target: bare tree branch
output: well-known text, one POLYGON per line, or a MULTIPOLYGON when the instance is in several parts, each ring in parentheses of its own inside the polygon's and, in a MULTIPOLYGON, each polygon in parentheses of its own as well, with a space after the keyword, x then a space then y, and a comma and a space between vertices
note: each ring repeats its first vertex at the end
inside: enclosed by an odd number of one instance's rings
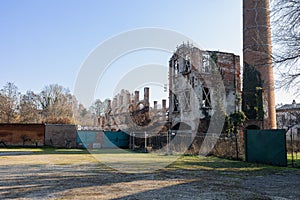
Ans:
MULTIPOLYGON (((300 0, 271 0, 272 9, 272 13, 271 17, 272 21, 272 27, 273 49, 273 53, 272 57, 274 62, 274 64, 280 74, 281 78, 277 83, 278 86, 286 89, 295 88, 300 81, 300 21, 300 0)), ((300 89, 296 88, 298 94, 300 89)))

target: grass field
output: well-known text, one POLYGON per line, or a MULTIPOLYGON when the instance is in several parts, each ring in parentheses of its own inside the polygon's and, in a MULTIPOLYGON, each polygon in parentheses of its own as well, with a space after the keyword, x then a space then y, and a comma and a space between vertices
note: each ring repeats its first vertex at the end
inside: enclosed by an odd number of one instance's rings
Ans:
POLYGON ((0 182, 0 199, 277 199, 297 199, 300 195, 300 170, 296 168, 279 167, 222 159, 214 157, 184 156, 179 157, 175 155, 171 156, 126 152, 119 150, 98 150, 90 152, 82 149, 24 148, 0 149, 0 173, 2 178, 0 182))
POLYGON ((299 153, 294 152, 293 157, 293 159, 292 158, 292 154, 288 153, 290 154, 287 154, 287 160, 288 166, 292 166, 292 160, 293 160, 294 166, 295 167, 296 167, 300 168, 300 153, 298 152, 299 153))
MULTIPOLYGON (((35 157, 39 155, 47 155, 47 163, 52 162, 55 164, 61 163, 68 164, 75 164, 79 162, 103 162, 101 159, 104 159, 104 163, 108 159, 114 160, 115 157, 119 162, 131 160, 135 161, 138 160, 147 160, 148 163, 160 161, 173 164, 169 166, 172 166, 177 163, 185 163, 184 161, 191 159, 195 159, 199 161, 198 165, 201 165, 202 161, 209 162, 215 162, 217 169, 218 163, 222 163, 222 165, 228 165, 233 166, 240 165, 240 168, 248 168, 248 170, 259 167, 263 168, 276 169, 282 169, 284 168, 265 165, 261 165, 218 158, 214 157, 210 157, 188 156, 189 155, 181 156, 166 156, 163 154, 152 154, 138 153, 130 151, 118 149, 104 149, 98 150, 76 149, 45 148, 20 148, 12 147, 10 148, 0 148, 0 153, 15 154, 29 154, 35 157), (221 160, 223 162, 216 162, 221 160), (80 158, 80 161, 77 159, 80 158)), ((294 153, 293 158, 295 167, 300 167, 300 154, 294 153)), ((287 154, 288 167, 292 167, 292 154, 287 154)), ((41 164, 43 160, 34 159, 29 162, 26 160, 27 165, 31 163, 41 164)), ((22 164, 22 159, 18 161, 22 164)), ((16 158, 14 162, 18 162, 16 158)))

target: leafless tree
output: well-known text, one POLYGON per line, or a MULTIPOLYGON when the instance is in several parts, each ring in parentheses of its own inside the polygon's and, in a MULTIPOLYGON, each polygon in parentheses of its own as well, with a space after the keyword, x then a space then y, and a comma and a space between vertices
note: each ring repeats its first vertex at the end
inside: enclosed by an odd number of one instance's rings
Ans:
POLYGON ((39 102, 41 106, 42 110, 42 115, 46 123, 73 123, 73 97, 70 93, 69 90, 65 89, 64 87, 57 84, 50 84, 52 85, 45 86, 39 96, 39 102))
POLYGON ((43 122, 48 123, 56 123, 67 124, 74 123, 86 126, 91 126, 95 125, 95 115, 99 116, 103 110, 102 103, 99 99, 94 103, 92 107, 88 109, 77 101, 75 96, 70 93, 69 90, 60 85, 54 84, 48 85, 38 94, 31 91, 27 91, 26 94, 20 94, 16 85, 13 83, 8 82, 0 91, 0 123, 10 123, 14 122, 29 123, 39 123, 43 122))
POLYGON ((104 111, 103 104, 100 99, 96 99, 90 108, 90 109, 94 115, 98 117, 102 114, 103 114, 104 111))
POLYGON ((22 95, 21 94, 20 105, 20 122, 23 123, 37 123, 41 121, 39 113, 40 113, 39 106, 38 97, 37 93, 36 95, 33 91, 27 91, 26 94, 22 95))
POLYGON ((19 99, 20 93, 18 92, 18 88, 14 83, 8 82, 0 91, 0 117, 2 122, 8 123, 17 122, 19 103, 19 99))
POLYGON ((78 107, 79 111, 79 117, 78 117, 80 121, 79 121, 82 126, 93 126, 94 124, 94 116, 90 110, 86 108, 81 104, 80 103, 78 107))
POLYGON ((277 124, 279 128, 284 129, 289 129, 295 125, 300 124, 300 111, 288 111, 284 112, 278 112, 277 115, 277 124))
POLYGON ((104 104, 100 99, 96 99, 93 103, 89 108, 88 110, 85 109, 81 111, 84 111, 84 113, 81 114, 84 114, 86 112, 89 115, 86 115, 86 118, 90 118, 91 121, 93 126, 98 126, 100 123, 100 118, 104 113, 104 104))
POLYGON ((300 83, 300 31, 300 0, 271 0, 272 9, 272 13, 271 17, 272 21, 273 45, 273 59, 278 70, 281 76, 281 80, 278 82, 279 86, 288 89, 292 88, 296 86, 296 93, 300 95, 300 87, 297 87, 300 83))
POLYGON ((75 96, 73 98, 73 114, 75 122, 75 124, 81 125, 81 126, 85 127, 85 126, 89 127, 94 125, 94 119, 92 114, 91 111, 86 108, 83 104, 79 103, 75 96))

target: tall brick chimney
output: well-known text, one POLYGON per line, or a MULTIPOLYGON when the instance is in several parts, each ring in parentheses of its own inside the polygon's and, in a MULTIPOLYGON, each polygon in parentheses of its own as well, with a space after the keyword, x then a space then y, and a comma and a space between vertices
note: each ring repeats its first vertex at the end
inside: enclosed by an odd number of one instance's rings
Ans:
POLYGON ((272 61, 271 55, 272 53, 270 21, 269 8, 269 0, 243 0, 243 58, 244 62, 243 81, 243 100, 242 104, 243 110, 248 118, 247 126, 250 128, 271 129, 276 129, 275 97, 274 92, 274 83, 272 61))

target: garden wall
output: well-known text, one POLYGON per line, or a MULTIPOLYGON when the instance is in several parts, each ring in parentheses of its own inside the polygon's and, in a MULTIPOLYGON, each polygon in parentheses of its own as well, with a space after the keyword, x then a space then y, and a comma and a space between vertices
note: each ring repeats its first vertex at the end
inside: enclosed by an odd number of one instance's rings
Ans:
POLYGON ((77 146, 76 142, 77 138, 77 130, 75 125, 59 124, 46 124, 45 127, 45 145, 49 146, 58 147, 62 147, 73 148, 77 146))
POLYGON ((21 145, 32 146, 30 145, 39 146, 43 146, 44 144, 45 130, 45 125, 43 124, 0 124, 0 142, 2 141, 3 142, 7 145, 12 145, 16 146, 21 145))

